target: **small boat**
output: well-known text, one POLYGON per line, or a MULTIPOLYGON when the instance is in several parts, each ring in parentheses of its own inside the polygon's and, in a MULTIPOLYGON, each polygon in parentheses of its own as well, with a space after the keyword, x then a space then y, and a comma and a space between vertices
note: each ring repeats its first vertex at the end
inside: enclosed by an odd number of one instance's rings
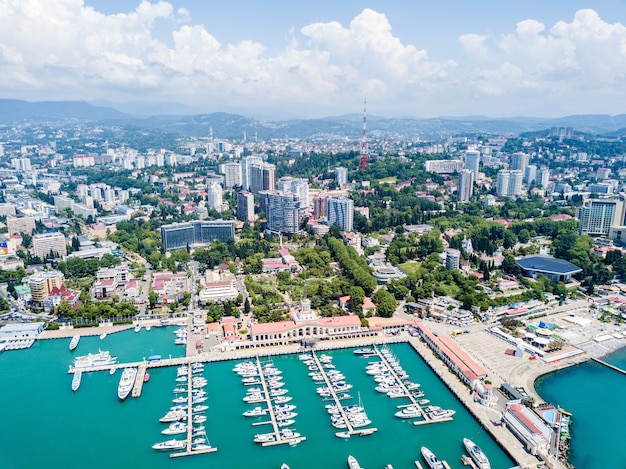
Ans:
POLYGON ((71 388, 72 386, 72 391, 77 391, 79 388, 81 383, 82 375, 82 371, 79 370, 74 373, 71 388))
POLYGON ((463 438, 463 443, 467 451, 478 467, 480 469, 491 469, 490 463, 488 459, 479 446, 467 438, 463 438))
POLYGON ((110 371, 109 369, 109 374, 112 375, 114 375, 116 371, 117 368, 113 367, 111 367, 110 371))
POLYGON ((151 376, 148 372, 146 372, 143 378, 143 382, 145 383, 149 381, 151 376))
POLYGON ((421 447, 421 452, 422 456, 426 462, 430 469, 443 469, 444 467, 443 463, 426 447, 421 447))
POLYGON ((185 419, 187 416, 187 412, 178 410, 176 411, 171 410, 168 412, 162 418, 158 420, 163 423, 167 423, 179 421, 185 419))
POLYGON ((362 469, 362 468, 356 459, 351 455, 349 455, 347 461, 349 469, 362 469))
POLYGON ((209 407, 206 405, 197 405, 192 408, 192 413, 200 413, 206 411, 209 407))
POLYGON ((191 448, 192 451, 206 450, 211 448, 211 446, 205 443, 192 443, 191 448))
POLYGON ((178 337, 180 338, 175 339, 175 345, 186 345, 187 341, 186 338, 182 337, 178 337))
POLYGON ((371 348, 358 348, 360 349, 356 349, 354 352, 355 355, 369 355, 375 353, 373 349, 371 348))
POLYGON ((186 393, 187 391, 187 389, 183 387, 177 387, 175 388, 174 388, 173 392, 176 394, 182 393, 186 393))
POLYGON ((258 407, 253 408, 255 409, 248 410, 243 413, 243 416, 248 417, 255 417, 262 416, 266 415, 266 414, 268 410, 266 408, 258 407))
POLYGON ((284 462, 281 466, 281 469, 290 469, 290 467, 285 463, 284 462))
POLYGON ((134 332, 136 333, 140 331, 141 329, 141 325, 138 323, 137 323, 134 328, 134 332))
POLYGON ((174 440, 170 440, 163 442, 154 444, 152 447, 153 449, 158 450, 166 451, 184 449, 186 446, 186 441, 173 439, 174 440))
POLYGON ((69 345, 69 350, 71 351, 75 350, 80 340, 80 336, 78 335, 74 335, 71 340, 70 344, 69 345))
POLYGON ((100 340, 104 340, 106 338, 107 334, 106 331, 104 334, 103 332, 100 336, 100 340))
POLYGON ((187 432, 187 426, 185 423, 181 422, 172 422, 167 428, 162 431, 162 434, 168 435, 172 435, 179 434, 187 432))
POLYGON ((150 331, 151 330, 151 326, 149 325, 146 326, 146 331, 150 331))
POLYGON ((350 432, 346 431, 340 431, 342 432, 337 432, 336 431, 335 436, 339 438, 346 439, 350 438, 351 436, 350 432))

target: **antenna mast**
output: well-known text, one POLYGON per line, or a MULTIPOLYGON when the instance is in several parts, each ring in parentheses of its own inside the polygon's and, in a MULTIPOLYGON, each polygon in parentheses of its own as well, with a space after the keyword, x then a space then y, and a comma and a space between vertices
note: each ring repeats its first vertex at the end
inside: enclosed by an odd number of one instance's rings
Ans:
POLYGON ((367 168, 369 160, 369 156, 367 139, 366 120, 366 98, 364 101, 363 122, 362 139, 360 145, 361 154, 360 155, 360 169, 363 170, 367 168))

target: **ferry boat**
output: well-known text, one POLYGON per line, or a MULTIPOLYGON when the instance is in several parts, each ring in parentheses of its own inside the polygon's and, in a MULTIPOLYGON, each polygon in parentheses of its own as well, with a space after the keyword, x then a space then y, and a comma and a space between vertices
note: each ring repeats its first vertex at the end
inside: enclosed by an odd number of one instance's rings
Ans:
POLYGON ((349 469, 362 469, 362 468, 356 459, 351 455, 349 455, 347 461, 349 469))
POLYGON ((423 446, 421 448, 421 452, 422 456, 430 469, 444 469, 444 465, 429 449, 423 446))
POLYGON ((71 340, 70 344, 69 345, 69 350, 71 351, 75 350, 80 340, 80 336, 78 335, 74 335, 71 340))
POLYGON ((77 391, 79 388, 81 383, 82 375, 82 371, 76 371, 73 376, 72 383, 71 388, 72 386, 72 391, 77 391))
POLYGON ((132 367, 128 367, 123 370, 118 387, 118 397, 121 401, 125 400, 130 393, 133 388, 137 374, 137 368, 132 367))
POLYGON ((153 444, 152 448, 156 450, 160 450, 167 451, 183 449, 186 447, 186 441, 173 439, 164 442, 153 444))
POLYGON ((480 469, 491 469, 490 463, 488 459, 479 446, 467 438, 463 438, 463 443, 467 451, 478 467, 480 469))
POLYGON ((115 364, 117 360, 117 357, 112 357, 108 351, 100 351, 96 354, 89 353, 88 355, 76 357, 74 361, 74 367, 77 368, 95 367, 111 365, 115 364))

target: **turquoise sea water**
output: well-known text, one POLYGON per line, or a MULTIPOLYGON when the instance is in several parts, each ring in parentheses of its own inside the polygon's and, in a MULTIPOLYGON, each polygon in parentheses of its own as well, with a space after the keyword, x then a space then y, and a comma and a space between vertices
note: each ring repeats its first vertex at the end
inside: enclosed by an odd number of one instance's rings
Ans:
POLYGON ((424 444, 454 469, 464 467, 459 459, 463 453, 462 438, 469 437, 481 446, 490 459, 494 469, 509 468, 514 464, 408 344, 401 344, 390 347, 413 380, 419 382, 431 404, 456 410, 454 421, 418 426, 392 416, 404 399, 390 399, 374 390, 374 378, 365 373, 366 359, 356 357, 350 349, 324 352, 334 357, 334 364, 354 387, 350 392, 356 398, 359 394, 369 416, 378 431, 369 437, 354 436, 348 440, 337 439, 328 415, 304 364, 294 355, 274 357, 274 364, 283 371, 283 379, 298 413, 294 427, 307 440, 294 447, 283 445, 264 448, 252 442, 254 434, 269 431, 269 427, 250 425, 257 420, 243 417, 241 412, 252 407, 242 401, 246 391, 239 376, 232 371, 235 361, 206 364, 204 374, 208 381, 206 389, 209 395, 206 427, 209 440, 219 450, 215 453, 172 459, 165 453, 152 450, 151 444, 171 438, 160 434, 165 425, 157 421, 171 407, 176 373, 175 367, 150 370, 151 378, 144 388, 141 398, 119 402, 116 393, 120 372, 110 377, 109 372, 85 373, 78 392, 71 392, 71 376, 66 372, 74 356, 104 349, 120 357, 120 361, 140 360, 152 354, 177 357, 183 353, 182 347, 175 346, 171 328, 155 328, 148 332, 128 331, 110 335, 103 341, 96 337, 83 337, 75 352, 68 351, 69 339, 39 341, 29 350, 0 354, 2 441, 0 445, 0 468, 119 468, 134 467, 169 468, 279 468, 282 463, 288 463, 292 469, 321 468, 345 468, 348 455, 353 454, 365 469, 382 468, 391 463, 394 468, 415 468, 413 460, 421 460, 419 449, 424 444))
MULTIPOLYGON (((626 384, 626 375, 620 373, 593 362, 587 362, 580 365, 558 371, 539 379, 537 383, 537 390, 542 398, 572 413, 573 427, 571 428, 572 446, 570 461, 575 467, 583 469, 610 468, 626 468, 626 447, 624 443, 624 435, 623 424, 626 420, 626 405, 622 397, 626 384)), ((603 359, 611 364, 626 370, 626 350, 623 349, 603 359)))

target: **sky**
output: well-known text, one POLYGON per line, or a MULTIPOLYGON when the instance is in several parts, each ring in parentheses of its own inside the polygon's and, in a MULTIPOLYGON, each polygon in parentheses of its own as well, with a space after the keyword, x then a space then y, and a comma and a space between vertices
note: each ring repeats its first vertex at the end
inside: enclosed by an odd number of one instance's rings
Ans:
POLYGON ((581 1, 577 0, 472 1, 462 0, 388 0, 384 1, 338 0, 180 0, 164 1, 132 0, 0 0, 0 97, 32 101, 61 100, 180 103, 197 112, 235 112, 253 117, 306 118, 362 113, 365 98, 369 115, 392 117, 428 117, 481 115, 493 117, 531 116, 554 117, 576 114, 626 114, 626 0, 581 1))

